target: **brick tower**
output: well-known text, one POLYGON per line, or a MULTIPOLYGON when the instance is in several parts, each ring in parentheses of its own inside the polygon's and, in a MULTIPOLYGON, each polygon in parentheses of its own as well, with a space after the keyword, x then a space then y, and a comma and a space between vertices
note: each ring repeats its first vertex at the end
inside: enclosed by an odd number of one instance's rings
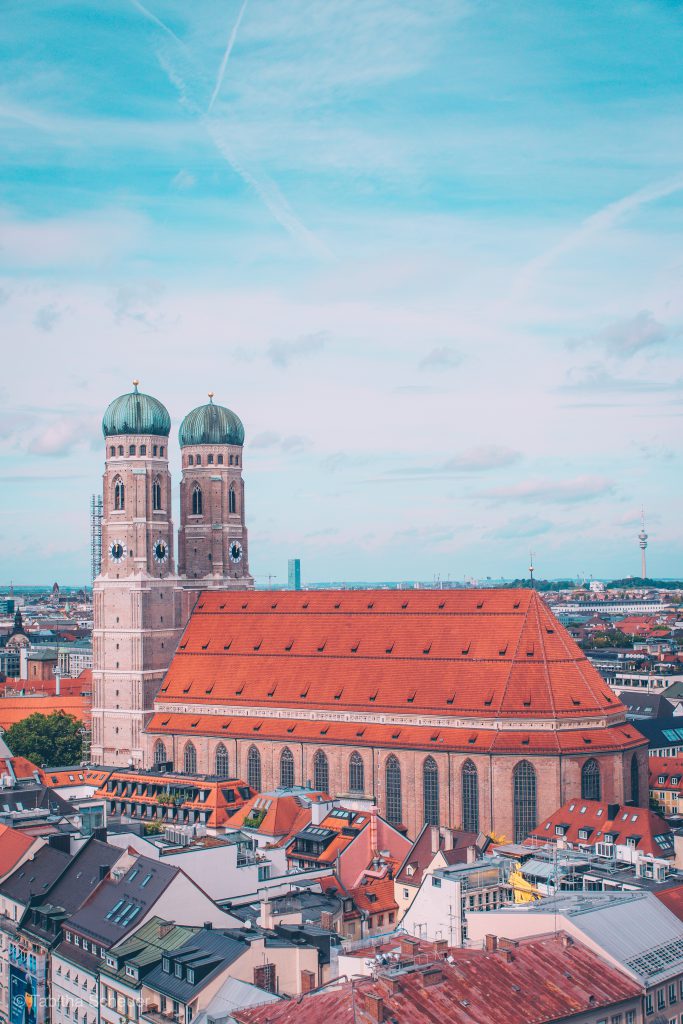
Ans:
POLYGON ((213 393, 209 393, 209 402, 189 413, 182 422, 179 433, 182 461, 182 475, 180 487, 179 574, 185 587, 197 580, 202 580, 202 588, 239 589, 253 587, 253 578, 249 575, 247 530, 245 520, 244 485, 242 478, 242 460, 244 429, 239 417, 229 409, 213 403, 213 393))
POLYGON ((105 413, 102 426, 106 445, 103 484, 102 567, 94 586, 92 759, 99 764, 140 765, 143 759, 142 733, 161 680, 173 656, 184 620, 182 595, 174 564, 173 524, 171 518, 171 480, 168 463, 169 413, 157 399, 139 392, 136 380, 133 391, 114 400, 105 413))

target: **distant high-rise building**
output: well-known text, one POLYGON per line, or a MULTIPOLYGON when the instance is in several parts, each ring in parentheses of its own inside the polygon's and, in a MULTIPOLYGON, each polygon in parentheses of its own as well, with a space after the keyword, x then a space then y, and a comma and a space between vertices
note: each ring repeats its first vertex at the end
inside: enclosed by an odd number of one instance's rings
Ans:
POLYGON ((297 559, 289 559, 288 564, 288 589, 297 591, 301 590, 301 564, 300 559, 296 558, 297 559))
POLYGON ((648 537, 645 527, 644 510, 641 510, 641 529, 638 535, 640 550, 641 548, 641 578, 646 579, 647 577, 646 564, 646 552, 648 537))

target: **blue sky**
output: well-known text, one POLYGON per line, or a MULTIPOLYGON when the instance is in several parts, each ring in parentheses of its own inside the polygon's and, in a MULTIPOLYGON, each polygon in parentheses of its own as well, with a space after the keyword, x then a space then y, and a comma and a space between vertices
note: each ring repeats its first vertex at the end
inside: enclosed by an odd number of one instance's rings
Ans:
POLYGON ((524 574, 533 548, 540 575, 625 575, 640 568, 636 535, 640 506, 647 507, 652 574, 683 574, 683 545, 680 540, 683 289, 683 4, 664 0, 583 3, 480 0, 119 0, 82 2, 5 0, 0 27, 0 337, 4 356, 0 392, 0 581, 73 583, 88 579, 88 496, 99 486, 103 452, 101 411, 136 378, 170 409, 174 425, 211 390, 242 417, 246 428, 245 471, 252 571, 285 579, 287 557, 301 556, 304 579, 393 579, 524 574))

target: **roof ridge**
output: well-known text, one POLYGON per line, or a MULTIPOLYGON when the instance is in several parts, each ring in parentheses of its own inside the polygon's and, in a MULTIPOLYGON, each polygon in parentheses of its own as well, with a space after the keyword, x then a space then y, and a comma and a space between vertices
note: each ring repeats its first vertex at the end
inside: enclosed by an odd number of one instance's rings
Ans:
POLYGON ((543 634, 541 622, 541 617, 539 613, 539 605, 541 600, 534 590, 534 596, 530 602, 530 608, 533 603, 538 633, 538 637, 539 647, 543 655, 541 661, 546 681, 549 702, 551 707, 553 716, 557 717, 557 710, 548 664, 548 659, 543 634))

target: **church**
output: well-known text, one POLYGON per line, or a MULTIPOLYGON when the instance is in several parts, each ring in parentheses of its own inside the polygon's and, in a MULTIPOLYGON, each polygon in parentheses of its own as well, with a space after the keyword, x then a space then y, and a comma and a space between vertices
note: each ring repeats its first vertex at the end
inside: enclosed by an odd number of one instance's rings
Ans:
POLYGON ((242 471, 244 430, 238 416, 210 401, 187 415, 179 431, 182 465, 178 568, 175 572, 168 448, 170 416, 158 400, 137 392, 113 401, 104 416, 105 456, 102 572, 95 585, 93 757, 102 763, 134 766, 172 763, 176 771, 243 778, 256 790, 304 784, 356 801, 376 801, 383 816, 414 837, 425 822, 520 840, 571 797, 647 805, 647 742, 625 718, 626 710, 534 590, 255 591, 249 571, 242 471))

